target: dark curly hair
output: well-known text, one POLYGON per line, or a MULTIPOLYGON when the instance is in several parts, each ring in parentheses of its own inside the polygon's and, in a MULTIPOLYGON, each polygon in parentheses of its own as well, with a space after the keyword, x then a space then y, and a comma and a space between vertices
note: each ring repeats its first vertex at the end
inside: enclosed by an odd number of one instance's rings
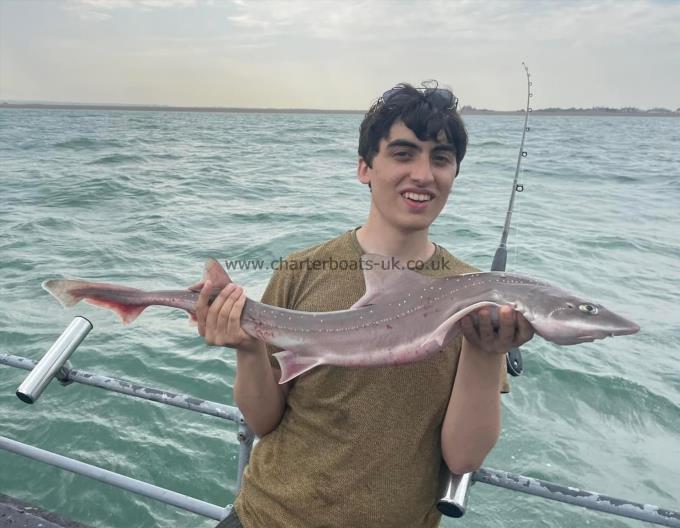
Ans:
POLYGON ((435 140, 442 130, 454 147, 458 169, 466 151, 468 138, 464 123, 456 110, 457 100, 450 90, 438 88, 437 82, 424 82, 418 88, 406 83, 399 84, 387 92, 374 103, 365 115, 360 127, 358 155, 371 167, 374 157, 378 153, 380 141, 387 137, 392 126, 401 120, 421 141, 435 140))

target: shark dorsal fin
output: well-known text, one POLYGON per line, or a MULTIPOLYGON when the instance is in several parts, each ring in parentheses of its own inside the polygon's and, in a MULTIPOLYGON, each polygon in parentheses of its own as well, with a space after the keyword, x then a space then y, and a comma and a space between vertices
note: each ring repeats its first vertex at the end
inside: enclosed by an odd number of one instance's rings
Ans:
POLYGON ((205 262, 203 280, 210 280, 214 286, 222 288, 233 281, 219 262, 215 258, 210 258, 205 262))
POLYGON ((214 288, 220 290, 233 281, 218 261, 213 258, 209 258, 204 265, 204 272, 201 281, 188 287, 189 291, 200 291, 203 287, 206 281, 210 280, 214 288))
POLYGON ((397 267, 397 262, 393 258, 369 253, 362 255, 361 259, 366 289, 365 293, 351 308, 357 308, 378 303, 394 297, 399 297, 406 286, 426 288, 430 286, 436 279, 422 275, 414 271, 397 267))

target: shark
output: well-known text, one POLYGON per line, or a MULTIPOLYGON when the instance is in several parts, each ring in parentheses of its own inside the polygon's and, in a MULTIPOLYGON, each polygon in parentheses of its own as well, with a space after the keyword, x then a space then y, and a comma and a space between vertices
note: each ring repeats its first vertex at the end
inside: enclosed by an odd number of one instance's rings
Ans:
MULTIPOLYGON (((461 320, 468 314, 474 316, 480 308, 488 308, 496 319, 501 305, 510 305, 528 320, 537 335, 557 345, 574 345, 614 336, 634 334, 641 329, 637 324, 595 302, 546 282, 517 274, 502 272, 482 272, 434 278, 406 269, 394 269, 386 264, 387 257, 366 254, 361 260, 366 292, 350 309, 330 312, 304 312, 266 305, 247 298, 241 317, 241 326, 247 334, 282 350, 274 354, 281 368, 279 383, 283 384, 320 365, 363 367, 399 365, 421 360, 440 350, 461 333, 461 320)), ((65 307, 70 307, 81 301, 114 311, 125 324, 131 323, 149 306, 158 305, 184 309, 195 321, 195 305, 203 285, 208 279, 212 283, 211 302, 232 279, 216 259, 210 259, 205 263, 203 280, 187 289, 149 291, 112 284, 92 282, 78 279, 55 279, 44 281, 41 285, 65 307)))

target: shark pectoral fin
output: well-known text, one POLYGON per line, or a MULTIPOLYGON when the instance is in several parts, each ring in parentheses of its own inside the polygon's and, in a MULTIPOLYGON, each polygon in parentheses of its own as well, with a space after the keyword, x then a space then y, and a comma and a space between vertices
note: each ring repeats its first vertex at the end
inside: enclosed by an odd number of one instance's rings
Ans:
POLYGON ((483 307, 494 307, 498 308, 500 305, 496 303, 488 301, 482 301, 471 305, 455 313, 440 325, 428 338, 428 342, 432 341, 436 343, 439 349, 443 348, 448 342, 461 332, 459 323, 462 318, 471 313, 483 307))
POLYGON ((375 304, 375 298, 374 300, 372 293, 370 296, 367 291, 356 303, 349 308, 350 310, 359 308, 375 304))
POLYGON ((439 279, 425 276, 408 269, 400 269, 392 258, 374 254, 365 254, 361 257, 366 289, 365 294, 349 309, 353 309, 377 303, 379 301, 391 297, 399 296, 406 287, 420 289, 424 289, 429 287, 439 279))
POLYGON ((195 288, 199 286, 199 284, 201 289, 203 285, 208 280, 212 283, 213 287, 220 290, 233 281, 218 261, 213 258, 209 258, 204 265, 204 272, 202 281, 188 288, 193 291, 197 291, 195 288))
POLYGON ((285 383, 298 376, 323 363, 319 358, 316 358, 300 356, 288 350, 286 350, 272 354, 277 360, 281 369, 281 376, 279 381, 279 385, 285 383))

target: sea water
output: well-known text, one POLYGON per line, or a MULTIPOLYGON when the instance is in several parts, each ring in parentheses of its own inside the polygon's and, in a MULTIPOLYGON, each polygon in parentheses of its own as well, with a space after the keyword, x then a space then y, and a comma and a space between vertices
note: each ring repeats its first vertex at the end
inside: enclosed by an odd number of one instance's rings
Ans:
MULTIPOLYGON (((181 311, 151 307, 131 326, 123 327, 113 313, 85 305, 65 311, 40 286, 41 280, 66 275, 147 288, 182 288, 198 280, 206 257, 237 262, 270 262, 364 223, 371 198, 356 178, 359 114, 212 113, 189 112, 2 109, 0 117, 0 352, 39 359, 76 313, 90 318, 95 328, 71 359, 74 367, 231 405, 236 360, 231 349, 205 346, 181 311)), ((512 380, 512 393, 503 397, 503 432, 485 466, 680 510, 680 130, 679 118, 532 116, 509 244, 508 270, 548 280, 600 302, 641 324, 640 334, 563 348, 537 338, 524 347, 525 374, 512 380)), ((227 421, 78 385, 63 387, 54 381, 35 405, 27 406, 13 394, 27 372, 0 365, 0 431, 2 435, 220 505, 233 502, 238 452, 236 427, 227 421)), ((500 236, 518 153, 524 116, 468 116, 469 148, 446 209, 432 227, 432 238, 478 268, 488 269, 500 236)), ((0 450, 0 493, 29 501, 95 527, 211 527, 216 522, 0 450)), ((469 512, 463 520, 444 519, 444 527, 635 526, 639 523, 478 484, 472 488, 469 512)), ((255 299, 261 295, 271 272, 264 264, 261 269, 236 269, 230 273, 255 299)))

